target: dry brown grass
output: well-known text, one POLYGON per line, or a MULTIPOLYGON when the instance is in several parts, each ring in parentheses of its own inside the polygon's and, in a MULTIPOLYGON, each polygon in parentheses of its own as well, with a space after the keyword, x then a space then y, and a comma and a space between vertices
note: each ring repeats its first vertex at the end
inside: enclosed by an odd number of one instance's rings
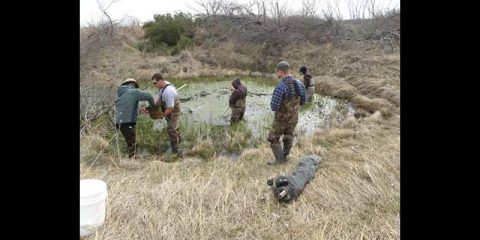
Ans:
POLYGON ((365 79, 363 78, 351 78, 348 82, 357 89, 359 93, 365 95, 369 97, 374 97, 381 98, 385 99, 394 104, 398 107, 400 104, 400 92, 392 86, 388 84, 385 84, 383 80, 374 79, 370 78, 365 79))
POLYGON ((333 77, 326 76, 316 77, 315 81, 316 85, 315 86, 315 91, 320 94, 339 98, 344 99, 348 99, 354 96, 357 90, 351 85, 346 82, 342 79, 333 77))
POLYGON ((299 66, 306 63, 310 68, 315 79, 317 92, 328 95, 341 98, 348 98, 353 97, 355 93, 361 94, 371 98, 381 98, 385 99, 399 107, 400 103, 400 57, 398 52, 389 54, 361 49, 350 49, 347 51, 334 48, 331 44, 326 44, 322 46, 317 46, 308 44, 297 46, 292 46, 285 55, 285 59, 288 59, 292 66, 299 66))
POLYGON ((379 111, 385 116, 390 116, 392 112, 394 109, 391 103, 384 99, 380 98, 369 99, 368 97, 363 96, 359 94, 354 95, 351 100, 353 104, 357 107, 364 109, 370 112, 374 112, 379 111))
MULTIPOLYGON (((390 116, 395 109, 392 103, 384 98, 375 98, 371 99, 365 96, 361 95, 357 89, 348 83, 344 80, 340 78, 326 76, 322 76, 316 79, 316 92, 320 94, 325 95, 331 96, 343 99, 349 99, 353 103, 355 107, 360 108, 372 113, 379 111, 385 116, 390 116)), ((388 96, 392 96, 388 93, 385 93, 387 97, 388 96)))
MULTIPOLYGON (((158 56, 142 57, 142 53, 124 42, 122 46, 113 52, 102 52, 85 64, 85 68, 89 75, 81 81, 88 83, 118 84, 127 78, 132 77, 138 80, 149 81, 154 72, 160 72, 167 78, 185 78, 208 77, 229 77, 236 76, 273 77, 273 73, 263 73, 252 70, 244 70, 233 68, 222 68, 218 66, 213 66, 201 62, 194 57, 199 54, 198 52, 182 51, 179 55, 173 56, 158 56)), ((228 52, 229 57, 235 54, 228 52)))
POLYGON ((80 146, 81 150, 80 153, 80 158, 82 162, 92 163, 103 160, 108 157, 105 151, 110 147, 110 143, 106 139, 101 136, 97 134, 93 134, 89 135, 85 135, 81 136, 80 141, 80 146))
MULTIPOLYGON (((307 63, 312 67, 317 82, 316 89, 320 94, 351 100, 356 106, 374 114, 358 120, 349 119, 339 127, 321 130, 312 137, 298 137, 292 150, 290 163, 280 166, 267 166, 266 162, 274 157, 266 141, 255 148, 243 150, 238 160, 212 155, 205 159, 195 156, 187 156, 181 161, 166 163, 163 155, 146 157, 123 165, 118 170, 110 163, 112 152, 98 165, 92 165, 88 160, 80 163, 80 179, 93 178, 103 179, 107 182, 109 194, 106 223, 96 233, 86 239, 320 239, 400 239, 399 213, 400 209, 400 133, 397 98, 399 89, 399 54, 379 55, 353 52, 341 53, 330 45, 320 47, 308 46, 303 49, 293 49, 284 56, 294 66, 307 63), (279 205, 274 201, 265 180, 275 176, 291 172, 300 158, 307 154, 318 154, 323 158, 316 176, 308 185, 297 201, 287 205, 279 205)), ((164 69, 169 77, 252 75, 253 71, 233 69, 222 69, 197 61, 196 53, 170 57, 142 58, 139 51, 126 47, 123 51, 108 55, 97 61, 93 79, 99 81, 120 81, 128 76, 148 80, 152 73, 164 69), (114 68, 121 69, 113 80, 110 74, 114 68), (187 66, 187 73, 181 70, 187 66)), ((99 150, 106 148, 101 136, 93 135, 81 141, 81 155, 93 159, 99 150)), ((213 143, 204 142, 192 147, 191 152, 207 153, 213 143)))
POLYGON ((109 192, 106 224, 87 239, 365 239, 399 239, 399 117, 393 117, 388 120, 365 118, 359 121, 351 119, 339 128, 327 129, 310 138, 299 138, 292 151, 292 161, 286 165, 274 167, 265 165, 273 156, 266 142, 253 149, 245 149, 237 161, 224 157, 216 157, 208 161, 188 157, 179 162, 165 163, 155 156, 124 165, 121 169, 116 169, 107 164, 88 168, 85 163, 81 163, 81 178, 99 178, 107 181, 109 192), (322 158, 321 166, 316 175, 296 202, 288 205, 280 205, 273 201, 272 195, 266 184, 268 178, 292 171, 301 156, 312 153, 319 154, 322 158))

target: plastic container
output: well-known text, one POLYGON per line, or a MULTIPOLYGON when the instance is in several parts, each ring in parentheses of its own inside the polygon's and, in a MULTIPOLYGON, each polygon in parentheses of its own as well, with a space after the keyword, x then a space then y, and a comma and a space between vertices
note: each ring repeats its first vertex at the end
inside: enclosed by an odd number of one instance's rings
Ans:
POLYGON ((80 180, 80 236, 87 236, 95 232, 96 229, 104 223, 105 219, 107 194, 107 187, 106 183, 100 180, 92 179, 80 180))

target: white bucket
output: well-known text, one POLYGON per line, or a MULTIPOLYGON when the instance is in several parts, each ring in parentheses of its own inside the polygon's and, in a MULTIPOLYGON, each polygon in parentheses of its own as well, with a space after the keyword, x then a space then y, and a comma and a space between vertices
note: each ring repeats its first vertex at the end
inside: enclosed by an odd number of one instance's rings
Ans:
POLYGON ((107 190, 106 183, 100 180, 92 179, 80 180, 80 236, 86 236, 91 234, 95 232, 96 228, 100 226, 104 223, 105 217, 106 208, 107 190))

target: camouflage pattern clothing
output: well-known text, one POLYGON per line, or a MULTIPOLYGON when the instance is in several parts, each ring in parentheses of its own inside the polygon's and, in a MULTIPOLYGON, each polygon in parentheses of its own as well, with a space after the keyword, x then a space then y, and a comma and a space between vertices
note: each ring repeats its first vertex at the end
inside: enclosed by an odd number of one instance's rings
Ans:
POLYGON ((168 108, 173 108, 173 110, 170 114, 165 117, 167 122, 167 131, 171 142, 172 152, 178 153, 178 146, 181 141, 181 138, 179 130, 179 119, 181 110, 177 92, 175 87, 171 83, 167 82, 166 86, 160 90, 160 96, 159 100, 161 101, 161 106, 163 113, 168 108))
POLYGON ((230 122, 231 126, 234 123, 239 121, 243 119, 244 113, 246 109, 246 103, 247 89, 241 82, 239 78, 237 78, 231 82, 234 89, 230 97, 229 101, 229 105, 232 111, 231 116, 230 122))
MULTIPOLYGON (((244 112, 245 114, 246 107, 242 107, 232 106, 231 108, 232 110, 230 122, 231 125, 239 121, 243 120, 244 112)), ((237 103, 240 102, 239 106, 243 101, 243 105, 245 105, 245 99, 237 101, 237 103)))
POLYGON ((181 142, 181 138, 179 130, 179 120, 181 109, 179 100, 175 100, 175 103, 174 108, 172 112, 169 116, 166 116, 167 126, 167 131, 169 136, 172 143, 177 143, 177 144, 181 142))
POLYGON ((274 120, 270 131, 267 138, 277 159, 285 160, 289 153, 293 143, 294 136, 293 134, 298 121, 298 110, 300 105, 304 105, 306 100, 304 85, 298 80, 294 79, 290 76, 288 76, 283 78, 281 83, 275 88, 272 98, 271 105, 272 110, 275 111, 274 120), (284 145, 282 151, 279 141, 283 134, 283 141, 284 145), (279 152, 284 151, 281 157, 279 152))
POLYGON ((283 135, 284 148, 291 147, 293 140, 294 136, 293 134, 298 121, 298 111, 300 104, 301 97, 297 97, 284 101, 279 110, 275 112, 274 120, 270 131, 268 135, 268 141, 273 145, 279 142, 282 135, 283 135))

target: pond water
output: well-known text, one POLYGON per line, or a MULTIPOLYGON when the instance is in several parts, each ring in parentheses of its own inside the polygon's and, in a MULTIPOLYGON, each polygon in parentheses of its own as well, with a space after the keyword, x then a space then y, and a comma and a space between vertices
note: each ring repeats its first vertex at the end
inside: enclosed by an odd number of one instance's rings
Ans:
MULTIPOLYGON (((231 79, 214 79, 176 80, 174 79, 169 81, 178 88, 187 83, 187 86, 179 90, 182 111, 181 118, 181 122, 185 124, 207 124, 213 126, 229 126, 229 122, 231 110, 228 106, 228 101, 230 94, 231 79)), ((274 114, 270 108, 270 101, 274 89, 279 80, 260 78, 249 78, 247 79, 242 79, 242 83, 248 88, 248 95, 246 101, 246 111, 244 117, 246 127, 251 130, 253 139, 265 139, 271 126, 274 114)), ((321 129, 340 123, 350 116, 354 115, 355 111, 351 104, 344 100, 336 99, 331 97, 314 94, 313 101, 300 108, 299 119, 296 129, 297 135, 310 135, 321 129)), ((160 130, 166 127, 166 121, 160 120, 155 120, 154 129, 160 130)), ((158 90, 153 88, 148 90, 158 99, 158 90)))

